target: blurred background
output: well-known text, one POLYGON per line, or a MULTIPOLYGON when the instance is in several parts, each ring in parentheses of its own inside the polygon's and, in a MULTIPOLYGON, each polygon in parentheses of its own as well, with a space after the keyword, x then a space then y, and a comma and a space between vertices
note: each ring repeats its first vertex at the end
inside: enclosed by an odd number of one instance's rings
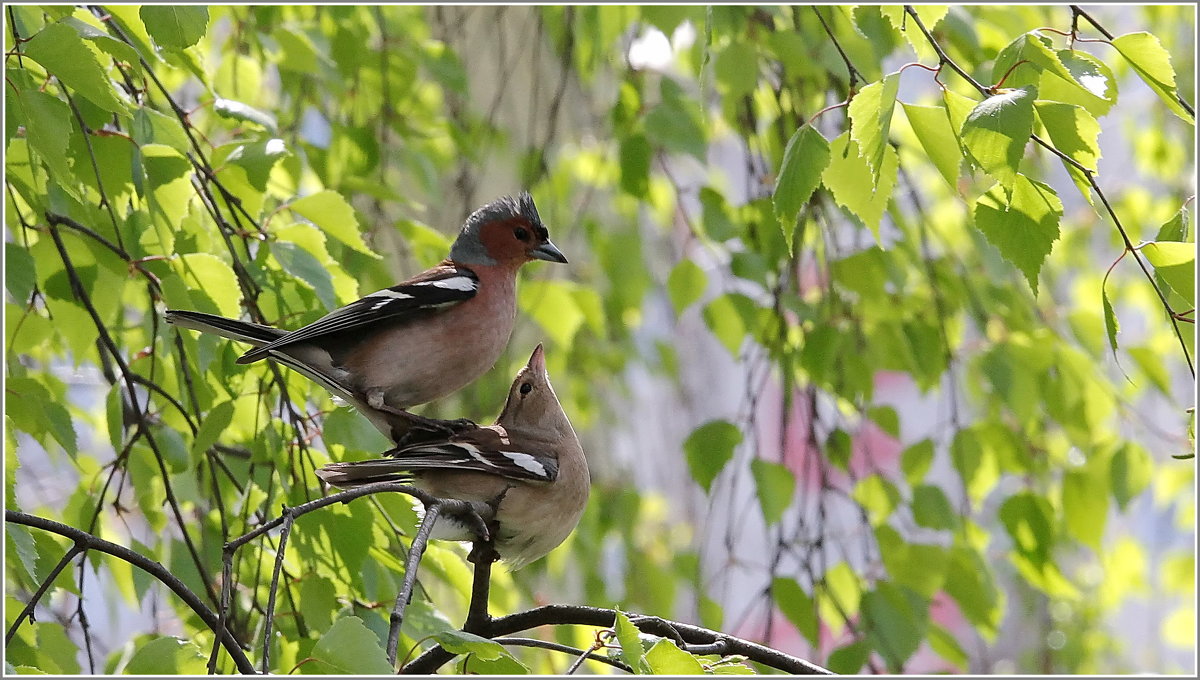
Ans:
MULTIPOLYGON (((706 625, 848 673, 1195 673, 1195 497, 1194 474, 1194 322, 1169 319, 1147 277, 1128 255, 1099 197, 1052 155, 1028 146, 1019 170, 1051 187, 1063 204, 1057 237, 1032 285, 972 220, 974 202, 994 183, 980 169, 945 158, 910 106, 940 107, 949 95, 983 98, 955 72, 903 68, 885 145, 896 171, 871 183, 830 175, 789 221, 773 201, 789 141, 806 121, 828 141, 848 130, 847 108, 831 107, 914 61, 936 68, 939 56, 905 13, 884 7, 208 7, 197 39, 165 37, 137 6, 86 9, 9 6, 6 41, 67 25, 98 63, 126 113, 98 106, 74 83, 66 171, 40 167, 32 104, 8 109, 6 228, 6 468, 13 507, 48 516, 154 555, 201 592, 220 579, 220 545, 288 505, 322 495, 312 467, 371 456, 388 447, 367 423, 295 374, 233 365, 240 348, 154 322, 164 305, 240 315, 253 304, 269 321, 291 328, 440 261, 467 213, 491 199, 528 189, 569 267, 526 266, 514 339, 494 371, 424 414, 492 421, 513 375, 536 343, 545 341, 551 379, 589 455, 594 492, 580 529, 549 557, 517 573, 497 570, 493 615, 554 601, 612 607, 706 625), (158 287, 76 234, 67 242, 126 362, 150 382, 134 389, 140 419, 93 324, 66 283, 66 265, 45 233, 46 209, 123 239, 158 287), (296 197, 334 190, 353 210, 304 215, 287 207, 296 197), (148 58, 140 67, 86 28, 116 35, 148 58), (307 252, 302 265, 279 254, 280 241, 307 252), (47 190, 72 172, 77 191, 47 190)), ((1075 49, 1100 88, 1070 97, 1098 123, 1098 181, 1132 241, 1195 241, 1187 224, 1195 191, 1194 128, 1111 45, 1084 40, 1146 31, 1159 41, 1180 99, 1194 102, 1195 8, 1179 6, 1082 7, 1095 24, 1066 6, 921 7, 931 38, 982 84, 1035 85, 1046 99, 1068 87, 1036 55, 1075 49), (1017 40, 1027 67, 994 73, 1017 40)), ((293 669, 335 617, 355 615, 384 636, 402 551, 413 512, 402 499, 348 506, 298 522, 284 565, 276 672, 293 669)), ((206 655, 212 636, 145 575, 98 557, 66 571, 9 648, 8 662, 72 672, 121 671, 154 636, 181 635, 206 655)), ((462 546, 440 545, 426 558, 407 645, 464 614, 468 574, 462 546)), ((8 624, 68 544, 10 533, 5 568, 8 624)), ((246 639, 262 634, 261 605, 274 555, 271 540, 238 554, 235 604, 246 639)), ((8 58, 15 90, 49 81, 37 60, 8 58)), ((520 652, 533 672, 562 672, 570 660, 520 652)), ((589 631, 559 630, 558 640, 587 648, 589 631)), ((1176 311, 1189 306, 1159 278, 1176 311)))

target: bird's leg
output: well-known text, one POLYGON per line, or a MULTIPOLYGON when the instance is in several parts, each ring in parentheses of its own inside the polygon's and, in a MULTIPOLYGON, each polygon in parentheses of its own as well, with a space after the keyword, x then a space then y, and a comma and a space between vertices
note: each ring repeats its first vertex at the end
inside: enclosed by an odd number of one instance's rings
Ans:
POLYGON ((364 396, 364 400, 368 406, 375 410, 393 417, 388 419, 391 425, 393 439, 399 447, 418 442, 421 434, 439 436, 450 436, 479 426, 467 418, 448 420, 427 418, 390 405, 386 403, 381 390, 370 390, 364 396))

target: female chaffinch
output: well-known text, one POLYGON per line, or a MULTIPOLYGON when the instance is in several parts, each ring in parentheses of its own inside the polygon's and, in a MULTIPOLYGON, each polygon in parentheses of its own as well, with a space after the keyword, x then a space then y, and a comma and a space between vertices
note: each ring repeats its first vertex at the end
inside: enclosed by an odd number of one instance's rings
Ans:
MULTIPOLYGON (((434 496, 485 504, 493 512, 482 519, 496 527, 494 549, 514 570, 540 558, 564 541, 576 526, 584 510, 590 489, 590 473, 582 447, 548 379, 542 346, 538 345, 511 385, 505 406, 493 426, 478 426, 439 439, 393 449, 380 459, 329 464, 315 471, 318 476, 331 485, 344 488, 384 481, 409 481, 434 496)), ((448 540, 474 540, 473 530, 467 521, 450 515, 439 517, 430 537, 448 540)))
POLYGON ((509 341, 516 313, 515 296, 516 273, 522 265, 534 259, 566 263, 566 258, 551 242, 530 195, 525 191, 515 198, 501 197, 470 214, 450 250, 449 257, 436 266, 394 286, 370 294, 294 331, 197 312, 168 309, 165 319, 172 324, 245 342, 255 346, 236 361, 244 365, 267 357, 302 373, 355 407, 394 442, 414 424, 449 432, 445 421, 433 421, 408 413, 407 409, 454 393, 491 369, 509 341), (387 414, 402 416, 408 424, 403 426, 387 414))

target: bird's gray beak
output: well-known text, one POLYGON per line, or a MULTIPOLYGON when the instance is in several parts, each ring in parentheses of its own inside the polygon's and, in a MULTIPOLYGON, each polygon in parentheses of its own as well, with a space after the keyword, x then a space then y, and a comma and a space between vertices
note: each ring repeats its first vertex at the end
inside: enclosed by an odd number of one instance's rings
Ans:
POLYGON ((560 263, 568 263, 567 259, 557 247, 551 242, 548 239, 545 243, 529 251, 529 255, 536 259, 560 263))

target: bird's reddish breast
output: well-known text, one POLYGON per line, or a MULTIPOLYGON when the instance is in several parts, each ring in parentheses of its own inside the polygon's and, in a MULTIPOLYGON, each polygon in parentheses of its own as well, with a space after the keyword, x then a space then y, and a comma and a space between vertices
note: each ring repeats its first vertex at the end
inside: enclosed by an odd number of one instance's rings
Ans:
POLYGON ((369 383, 360 377, 355 387, 365 393, 382 389, 386 404, 398 408, 406 408, 438 399, 461 389, 491 369, 508 343, 515 317, 515 276, 500 267, 478 267, 473 269, 479 277, 479 291, 473 298, 438 311, 433 318, 421 323, 403 323, 364 340, 344 366, 353 376, 371 376, 369 383))

